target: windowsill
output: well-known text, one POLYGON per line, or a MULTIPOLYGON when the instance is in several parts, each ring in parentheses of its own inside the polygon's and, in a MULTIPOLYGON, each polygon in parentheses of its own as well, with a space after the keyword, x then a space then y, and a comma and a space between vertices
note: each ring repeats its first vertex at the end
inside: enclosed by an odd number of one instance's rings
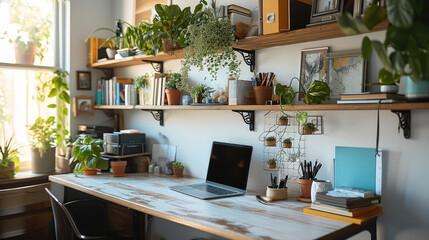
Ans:
POLYGON ((34 173, 30 171, 23 171, 15 174, 14 178, 4 179, 0 179, 0 189, 14 188, 27 186, 37 184, 49 182, 48 178, 50 174, 40 174, 34 173))

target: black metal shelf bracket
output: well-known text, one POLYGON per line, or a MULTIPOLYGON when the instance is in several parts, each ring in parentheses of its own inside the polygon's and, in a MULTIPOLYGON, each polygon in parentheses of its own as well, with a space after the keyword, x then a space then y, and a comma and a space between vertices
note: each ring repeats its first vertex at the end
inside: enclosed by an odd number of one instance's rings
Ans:
POLYGON ((164 111, 162 110, 150 110, 142 109, 142 111, 150 112, 155 120, 160 122, 160 126, 164 126, 164 111))
POLYGON ((255 115, 255 111, 246 111, 236 110, 232 110, 232 111, 237 113, 241 115, 243 119, 244 122, 249 125, 249 129, 250 131, 254 131, 255 115))
POLYGON ((249 67, 250 65, 250 72, 253 72, 255 69, 256 62, 255 59, 255 50, 253 50, 249 51, 240 49, 234 48, 235 51, 239 52, 242 56, 245 62, 249 67))
POLYGON ((143 62, 150 63, 152 67, 154 70, 155 71, 159 73, 163 73, 164 71, 164 62, 160 61, 156 61, 144 60, 140 60, 143 62))
POLYGON ((407 139, 409 139, 411 135, 410 127, 411 125, 411 111, 409 110, 390 110, 398 116, 399 120, 399 124, 401 128, 402 129, 403 129, 404 138, 407 139))

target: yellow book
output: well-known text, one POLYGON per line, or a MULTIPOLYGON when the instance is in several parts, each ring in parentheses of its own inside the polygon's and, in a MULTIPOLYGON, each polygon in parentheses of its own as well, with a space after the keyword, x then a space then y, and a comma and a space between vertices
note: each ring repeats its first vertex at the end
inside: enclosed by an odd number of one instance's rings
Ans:
POLYGON ((383 214, 382 207, 383 206, 377 206, 377 208, 372 211, 366 213, 358 216, 356 217, 347 217, 329 213, 324 212, 311 209, 310 207, 303 208, 303 212, 306 213, 315 215, 329 218, 347 222, 360 225, 365 222, 372 219, 373 218, 379 216, 383 214))

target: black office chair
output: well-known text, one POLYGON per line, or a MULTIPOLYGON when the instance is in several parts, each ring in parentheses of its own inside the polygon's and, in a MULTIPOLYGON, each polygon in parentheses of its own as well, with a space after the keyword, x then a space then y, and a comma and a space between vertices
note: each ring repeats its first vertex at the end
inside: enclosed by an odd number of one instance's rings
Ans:
POLYGON ((56 239, 58 240, 81 239, 114 239, 114 235, 113 232, 108 230, 108 225, 105 213, 105 208, 103 203, 99 201, 89 200, 80 200, 67 203, 63 205, 46 187, 45 189, 50 198, 53 213, 56 239))

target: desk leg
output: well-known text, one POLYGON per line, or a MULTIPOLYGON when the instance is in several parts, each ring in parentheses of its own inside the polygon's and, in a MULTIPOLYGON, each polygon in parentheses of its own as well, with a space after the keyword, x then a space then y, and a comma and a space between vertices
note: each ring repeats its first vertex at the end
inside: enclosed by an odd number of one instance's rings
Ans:
POLYGON ((133 231, 134 239, 139 240, 146 240, 145 231, 146 227, 145 220, 145 214, 137 211, 133 210, 133 231))
POLYGON ((371 240, 377 240, 377 229, 376 229, 377 227, 376 220, 373 220, 375 221, 371 221, 373 222, 369 224, 367 230, 370 232, 371 236, 371 240))
POLYGON ((349 226, 327 235, 317 239, 322 240, 345 240, 363 231, 368 231, 371 235, 371 240, 377 240, 377 217, 374 218, 363 224, 362 225, 352 224, 349 226))

